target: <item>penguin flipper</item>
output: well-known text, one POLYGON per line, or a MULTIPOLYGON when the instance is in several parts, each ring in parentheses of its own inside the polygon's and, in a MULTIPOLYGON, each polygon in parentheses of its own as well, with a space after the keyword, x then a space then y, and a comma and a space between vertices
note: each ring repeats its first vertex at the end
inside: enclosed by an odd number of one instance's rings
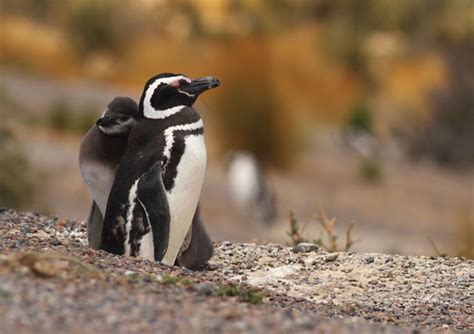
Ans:
POLYGON ((101 212, 98 206, 94 200, 92 203, 90 212, 87 221, 87 234, 89 246, 93 249, 99 249, 101 241, 102 230, 103 226, 103 217, 101 212))
POLYGON ((213 244, 202 223, 200 218, 199 207, 198 207, 194 215, 191 228, 191 240, 186 250, 178 256, 176 261, 178 265, 183 266, 189 269, 195 270, 203 267, 206 262, 213 256, 214 250, 213 244))
POLYGON ((167 249, 170 230, 170 212, 165 189, 161 176, 162 172, 161 161, 159 161, 150 168, 150 170, 142 174, 138 182, 137 191, 137 197, 144 211, 151 228, 153 237, 154 251, 154 255, 155 261, 161 261, 167 249))

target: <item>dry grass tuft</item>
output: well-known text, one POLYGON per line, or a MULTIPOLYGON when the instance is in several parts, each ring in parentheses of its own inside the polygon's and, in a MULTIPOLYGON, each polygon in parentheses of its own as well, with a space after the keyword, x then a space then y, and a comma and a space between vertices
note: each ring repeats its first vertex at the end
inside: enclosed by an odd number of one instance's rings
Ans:
POLYGON ((287 233, 287 234, 291 239, 290 245, 296 245, 300 243, 307 242, 307 241, 302 235, 306 226, 304 226, 301 228, 295 215, 294 211, 290 211, 289 218, 289 225, 290 229, 287 233))
POLYGON ((345 243, 343 247, 338 247, 338 237, 335 233, 334 228, 336 224, 336 219, 329 217, 321 204, 319 204, 319 212, 316 218, 317 222, 321 225, 322 229, 318 238, 311 241, 303 236, 306 224, 301 227, 293 211, 290 212, 289 221, 290 230, 286 233, 291 239, 290 245, 296 245, 303 242, 310 242, 320 247, 324 248, 327 252, 349 251, 350 249, 356 241, 352 237, 353 224, 350 224, 346 230, 345 237, 345 243))

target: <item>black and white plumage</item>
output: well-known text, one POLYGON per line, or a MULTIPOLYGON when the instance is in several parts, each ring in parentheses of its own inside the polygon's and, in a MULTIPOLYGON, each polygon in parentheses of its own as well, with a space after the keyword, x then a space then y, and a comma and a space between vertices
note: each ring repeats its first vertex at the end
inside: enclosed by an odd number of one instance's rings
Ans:
POLYGON ((276 215, 275 195, 268 182, 262 167, 255 155, 250 152, 244 151, 235 151, 229 157, 227 163, 227 175, 229 187, 232 197, 241 211, 247 215, 265 223, 270 224, 274 222, 276 215))
POLYGON ((107 108, 97 122, 86 134, 82 140, 79 155, 79 163, 82 176, 91 194, 93 199, 90 213, 87 220, 88 239, 90 247, 98 249, 100 243, 103 221, 107 204, 107 200, 112 186, 117 168, 127 145, 128 135, 131 129, 135 124, 138 117, 138 106, 135 101, 127 97, 116 97, 108 104, 107 108))
MULTIPOLYGON (((106 211, 102 236, 101 248, 112 253, 137 256, 158 261, 168 265, 173 265, 178 257, 178 264, 189 266, 185 263, 193 260, 186 256, 187 249, 197 249, 202 245, 193 245, 194 239, 192 234, 204 228, 192 221, 199 221, 198 206, 206 165, 206 151, 201 117, 192 106, 199 95, 206 90, 219 86, 220 82, 213 77, 209 77, 193 80, 184 75, 165 73, 153 77, 146 83, 139 105, 140 119, 132 130, 112 188, 106 211)), ((199 250, 199 262, 195 258, 193 265, 212 256, 212 244, 205 233, 201 233, 199 240, 207 245, 207 249, 199 250)))

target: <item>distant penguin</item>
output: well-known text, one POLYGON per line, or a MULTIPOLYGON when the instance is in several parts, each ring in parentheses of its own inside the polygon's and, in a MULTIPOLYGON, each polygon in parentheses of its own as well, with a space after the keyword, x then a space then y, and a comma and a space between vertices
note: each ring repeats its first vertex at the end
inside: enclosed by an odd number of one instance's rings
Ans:
POLYGON ((116 97, 108 104, 107 108, 95 124, 86 134, 82 140, 79 155, 79 163, 82 176, 92 196, 93 200, 90 213, 87 220, 87 231, 89 244, 91 248, 98 249, 100 242, 104 215, 110 190, 112 186, 117 168, 127 145, 128 137, 130 131, 135 124, 138 117, 138 106, 135 101, 127 97, 116 97))
POLYGON ((230 190, 232 197, 242 211, 249 216, 254 216, 259 220, 268 224, 273 223, 276 217, 275 196, 266 179, 261 165, 257 159, 252 153, 244 151, 239 151, 231 154, 227 162, 227 176, 230 190))
POLYGON ((184 75, 165 73, 150 78, 145 85, 139 104, 139 120, 130 133, 128 144, 118 169, 107 206, 100 248, 112 253, 136 256, 161 262, 170 266, 176 263, 190 267, 196 267, 205 262, 212 256, 212 244, 206 234, 200 234, 198 244, 193 245, 194 239, 193 234, 198 232, 202 225, 193 223, 199 221, 198 206, 206 165, 206 150, 201 117, 192 106, 200 94, 209 89, 219 86, 220 82, 212 76, 193 80, 184 75), (193 249, 198 252, 198 257, 187 256, 193 249))

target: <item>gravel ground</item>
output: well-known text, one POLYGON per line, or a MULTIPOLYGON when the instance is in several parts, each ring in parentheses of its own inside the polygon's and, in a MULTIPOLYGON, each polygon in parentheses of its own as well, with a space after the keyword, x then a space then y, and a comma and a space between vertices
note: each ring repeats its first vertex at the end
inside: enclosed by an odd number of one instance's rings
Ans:
POLYGON ((474 261, 465 259, 417 257, 375 254, 339 253, 327 253, 310 245, 302 245, 292 248, 272 244, 268 245, 217 243, 215 256, 207 267, 195 272, 176 267, 170 268, 145 260, 116 256, 86 248, 84 223, 0 208, 0 333, 88 332, 230 332, 280 333, 292 331, 298 332, 383 333, 474 331, 474 261), (232 292, 238 296, 221 296, 232 292))

